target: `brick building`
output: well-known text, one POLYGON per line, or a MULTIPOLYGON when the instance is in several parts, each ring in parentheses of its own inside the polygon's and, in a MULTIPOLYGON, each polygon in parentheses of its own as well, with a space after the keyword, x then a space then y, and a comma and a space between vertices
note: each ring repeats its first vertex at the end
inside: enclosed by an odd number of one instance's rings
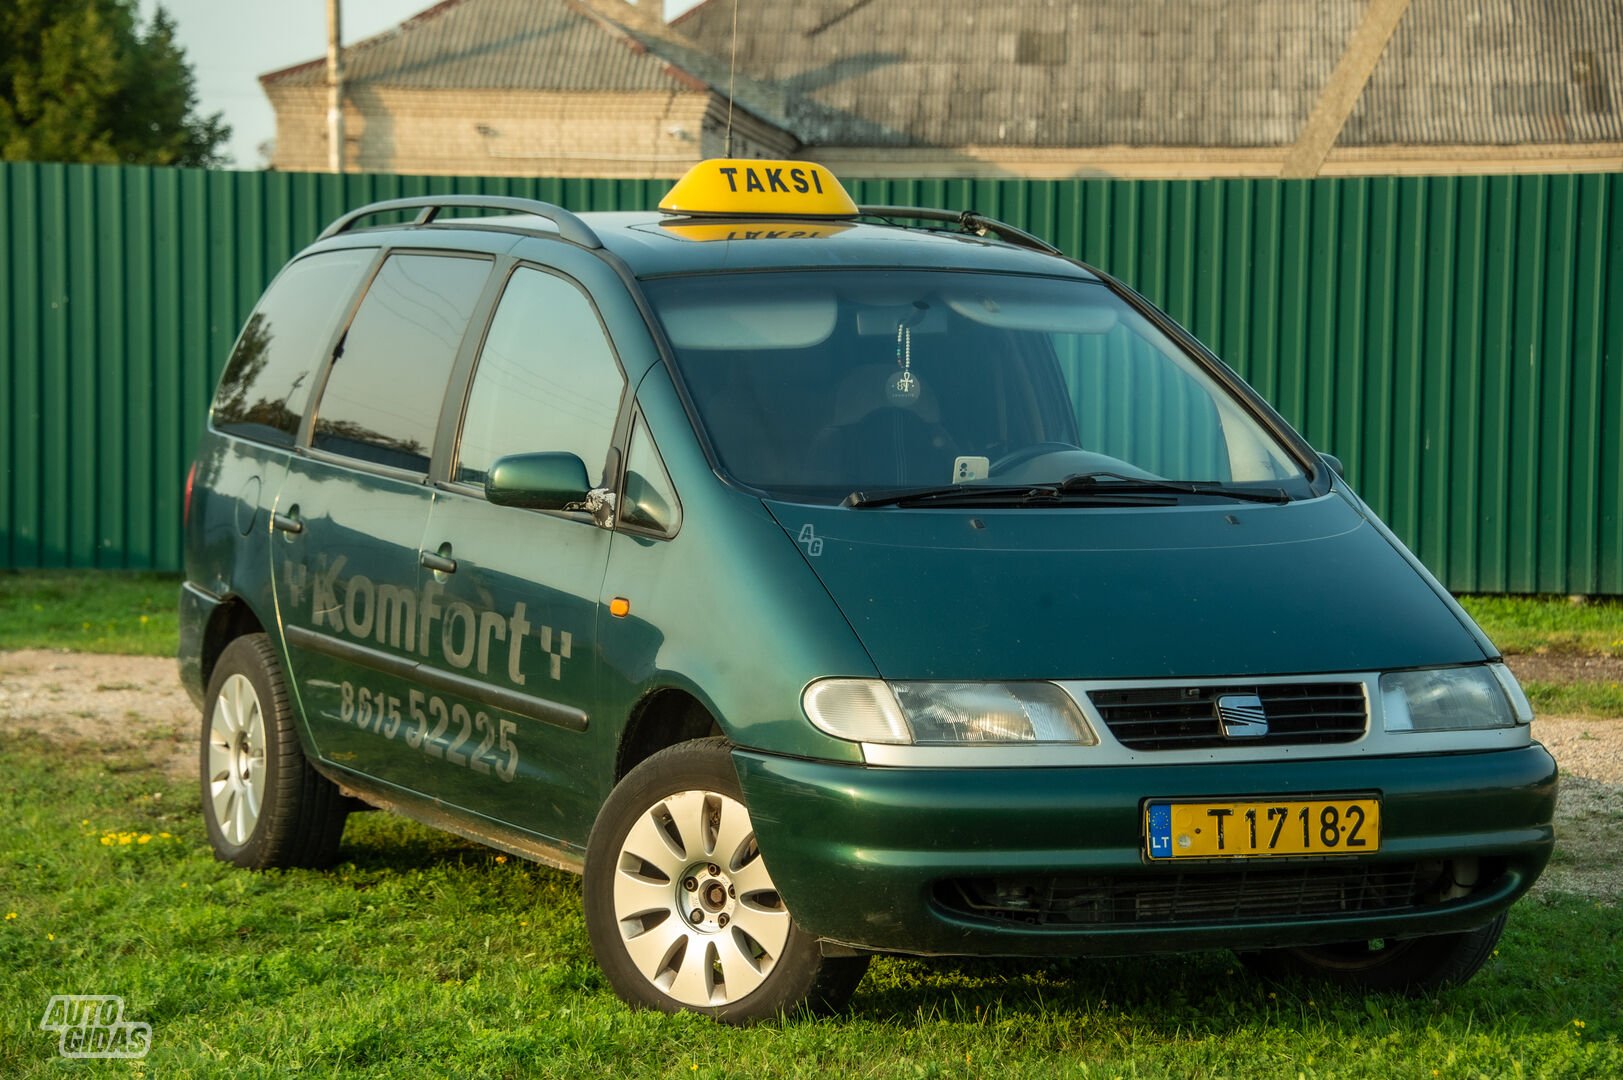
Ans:
MULTIPOLYGON (((695 161, 723 154, 729 112, 726 73, 715 59, 682 42, 659 20, 617 0, 444 0, 391 30, 345 48, 345 167, 359 171, 437 174, 588 176, 678 176, 695 161)), ((325 58, 260 76, 277 116, 274 169, 316 171, 327 169, 327 91, 325 58)), ((798 144, 774 100, 785 96, 746 81, 735 89, 731 110, 734 150, 739 156, 783 156, 798 144)))

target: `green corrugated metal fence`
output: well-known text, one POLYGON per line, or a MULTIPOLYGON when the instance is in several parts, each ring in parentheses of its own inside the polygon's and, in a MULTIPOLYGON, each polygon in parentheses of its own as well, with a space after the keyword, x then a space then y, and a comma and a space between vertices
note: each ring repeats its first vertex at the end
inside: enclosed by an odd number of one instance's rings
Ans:
MULTIPOLYGON (((859 202, 969 207, 1024 227, 1135 285, 1229 361, 1317 445, 1342 457, 1358 490, 1452 589, 1623 594, 1623 175, 1268 181, 859 181, 850 185, 859 202)), ((469 192, 537 197, 581 211, 649 207, 668 182, 349 176, 0 164, 0 342, 6 365, 0 384, 0 566, 177 567, 180 485, 215 380, 239 326, 274 270, 342 210, 371 200, 423 193, 469 192)))

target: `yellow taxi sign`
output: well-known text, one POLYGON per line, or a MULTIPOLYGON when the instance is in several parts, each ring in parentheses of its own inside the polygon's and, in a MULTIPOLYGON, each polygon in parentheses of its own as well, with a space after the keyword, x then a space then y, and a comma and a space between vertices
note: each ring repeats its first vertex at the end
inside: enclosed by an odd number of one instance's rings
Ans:
POLYGON ((690 215, 764 215, 806 217, 856 217, 859 208, 833 174, 817 163, 800 161, 745 159, 712 159, 698 163, 682 177, 659 204, 661 211, 690 215))

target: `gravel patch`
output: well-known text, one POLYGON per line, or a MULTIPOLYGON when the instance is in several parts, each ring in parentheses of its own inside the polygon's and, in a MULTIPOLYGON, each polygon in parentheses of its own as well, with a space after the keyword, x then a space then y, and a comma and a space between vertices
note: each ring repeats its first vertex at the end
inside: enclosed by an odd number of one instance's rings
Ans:
MULTIPOLYGON (((41 650, 0 651, 0 737, 25 730, 65 744, 97 743, 105 753, 127 747, 138 751, 174 779, 188 780, 196 775, 198 712, 179 684, 175 660, 164 658, 82 654, 41 650)), ((1533 734, 1555 757, 1563 773, 1556 821, 1558 840, 1555 856, 1536 889, 1575 893, 1614 904, 1623 894, 1623 759, 1623 719, 1540 717, 1534 723, 1533 734)), ((1519 667, 1529 660, 1570 662, 1591 660, 1623 665, 1613 658, 1571 657, 1511 657, 1519 679, 1544 679, 1519 667)), ((1569 670, 1591 670, 1589 664, 1569 670)), ((1584 674, 1585 679, 1609 677, 1584 674)))
POLYGON ((54 741, 78 744, 89 742, 108 750, 121 746, 139 746, 162 763, 163 771, 172 777, 190 779, 196 771, 198 711, 179 684, 176 660, 166 658, 87 654, 42 650, 0 651, 0 734, 34 732, 54 741))
POLYGON ((1579 682, 1623 682, 1623 657, 1563 654, 1514 654, 1505 656, 1505 661, 1519 681, 1556 683, 1579 682))

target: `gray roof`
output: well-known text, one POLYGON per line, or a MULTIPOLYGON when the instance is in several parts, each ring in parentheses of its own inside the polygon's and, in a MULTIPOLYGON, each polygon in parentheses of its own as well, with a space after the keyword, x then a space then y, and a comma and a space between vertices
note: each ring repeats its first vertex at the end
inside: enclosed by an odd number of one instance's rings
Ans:
POLYGON ((1341 145, 1579 143, 1623 140, 1623 0, 1552 0, 1491 3, 1460 0, 1416 0, 1396 30, 1340 138, 1341 145))
MULTIPOLYGON (((1367 0, 1009 0, 983 5, 956 0, 737 0, 738 54, 740 69, 757 78, 776 80, 825 106, 831 126, 806 132, 807 142, 845 145, 941 145, 1266 147, 1293 143, 1367 7, 1367 0)), ((1413 0, 1341 137, 1342 144, 1492 144, 1537 141, 1622 141, 1623 1, 1610 0, 1413 0)), ((725 56, 732 40, 733 0, 710 0, 674 22, 675 27, 718 56, 725 56)))
MULTIPOLYGON (((618 0, 444 0, 391 30, 345 49, 346 77, 352 84, 423 88, 588 91, 733 91, 736 104, 814 146, 1101 146, 1276 147, 1293 143, 1367 7, 1367 0, 1003 0, 987 6, 959 0, 737 0, 737 78, 729 74, 735 2, 708 0, 667 27, 657 16, 657 0, 636 8, 618 0)), ((1339 138, 1340 145, 1424 145, 1623 141, 1623 0, 1412 0, 1339 138)), ((323 85, 324 61, 316 60, 262 76, 266 87, 323 85)))

